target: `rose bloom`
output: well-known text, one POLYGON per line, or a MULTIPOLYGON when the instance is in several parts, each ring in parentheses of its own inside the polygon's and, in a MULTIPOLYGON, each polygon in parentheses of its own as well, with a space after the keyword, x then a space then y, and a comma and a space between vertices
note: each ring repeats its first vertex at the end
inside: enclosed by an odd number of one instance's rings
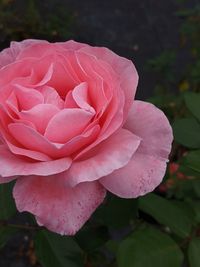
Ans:
POLYGON ((27 211, 34 215, 39 225, 43 225, 50 230, 64 235, 72 235, 76 233, 105 198, 107 190, 122 198, 136 198, 154 190, 160 183, 165 173, 167 159, 171 148, 172 136, 172 131, 168 121, 163 112, 151 104, 141 101, 134 100, 138 79, 137 71, 131 61, 117 55, 108 49, 101 47, 92 47, 88 45, 71 41, 56 43, 38 40, 25 40, 21 42, 12 42, 10 47, 0 52, 0 132, 1 136, 0 155, 0 183, 6 183, 12 180, 16 180, 13 193, 17 208, 20 212, 27 211))

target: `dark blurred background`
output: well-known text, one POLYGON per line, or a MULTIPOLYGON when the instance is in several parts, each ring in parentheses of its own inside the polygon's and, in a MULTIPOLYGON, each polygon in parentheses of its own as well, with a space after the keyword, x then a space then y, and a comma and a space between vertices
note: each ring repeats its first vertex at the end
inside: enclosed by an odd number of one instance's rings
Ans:
MULTIPOLYGON (((174 95, 168 100, 164 90, 174 92, 187 90, 191 85, 194 89, 200 82, 200 61, 198 56, 200 51, 200 6, 198 0, 192 0, 188 1, 180 0, 109 0, 105 1, 101 0, 45 0, 41 1, 37 0, 0 0, 0 50, 9 46, 10 41, 14 40, 18 41, 29 38, 45 39, 51 41, 63 41, 71 39, 97 46, 106 46, 118 54, 132 60, 136 66, 139 73, 140 79, 137 98, 142 99, 146 99, 154 96, 154 102, 159 106, 160 104, 164 110, 166 104, 173 106, 174 95), (162 92, 155 96, 154 92, 162 92)), ((0 267, 22 267, 39 266, 35 255, 31 235, 25 231, 24 234, 16 235, 0 253, 0 267)), ((13 219, 23 223, 23 217, 13 219)))
MULTIPOLYGON (((41 1, 33 0, 1 0, 0 9, 0 49, 8 47, 11 40, 20 40, 28 38, 35 38, 46 39, 50 41, 55 41, 72 39, 98 46, 104 46, 108 47, 117 53, 132 60, 135 64, 138 70, 140 77, 140 81, 138 93, 138 97, 144 99, 152 95, 157 77, 157 73, 152 73, 146 66, 147 61, 166 51, 178 50, 180 46, 180 27, 183 22, 183 17, 176 15, 180 9, 193 7, 198 1, 192 0, 188 1, 178 0, 145 0, 141 1, 131 0, 111 0, 107 1, 89 0, 82 1, 78 0, 45 0, 41 1)), ((178 63, 179 65, 176 71, 180 71, 182 64, 186 57, 185 53, 180 53, 178 63)), ((167 52, 165 60, 169 60, 167 52)), ((170 54, 169 57, 174 56, 170 54)))

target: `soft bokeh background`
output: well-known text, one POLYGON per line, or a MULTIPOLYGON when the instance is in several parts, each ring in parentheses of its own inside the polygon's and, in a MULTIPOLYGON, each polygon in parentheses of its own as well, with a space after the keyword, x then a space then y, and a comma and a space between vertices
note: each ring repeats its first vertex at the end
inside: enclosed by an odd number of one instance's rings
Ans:
POLYGON ((98 46, 106 46, 120 55, 132 59, 139 73, 140 79, 137 98, 146 100, 155 104, 165 112, 173 126, 175 139, 166 176, 163 182, 154 193, 138 200, 122 200, 110 195, 105 205, 98 210, 94 216, 74 239, 84 252, 78 256, 79 251, 66 245, 68 241, 59 237, 46 233, 42 236, 36 234, 37 230, 31 228, 34 223, 28 215, 15 215, 15 210, 12 206, 11 190, 10 186, 0 186, 0 267, 39 267, 41 261, 44 267, 77 267, 81 266, 77 260, 79 256, 83 259, 84 267, 185 267, 200 267, 200 155, 200 49, 200 4, 198 0, 141 0, 109 0, 105 1, 93 0, 0 0, 0 49, 6 48, 13 39, 18 41, 28 38, 46 39, 50 41, 64 41, 70 39, 98 46), (66 264, 63 259, 55 266, 55 262, 48 261, 49 254, 56 255, 60 259, 67 250, 71 251, 65 256, 71 260, 66 264))
MULTIPOLYGON (((137 0, 111 0, 107 1, 89 0, 82 1, 76 0, 45 0, 41 1, 33 0, 2 0, 0 8, 0 28, 1 32, 0 39, 0 48, 8 47, 10 40, 21 40, 27 38, 37 38, 46 39, 53 41, 71 39, 99 46, 105 46, 111 49, 117 53, 132 60, 135 64, 138 70, 140 77, 138 96, 143 99, 151 96, 157 79, 157 75, 146 69, 146 62, 165 51, 178 50, 180 47, 180 28, 184 18, 177 15, 178 9, 195 7, 195 0, 186 1, 176 0, 161 1, 151 0, 135 1, 137 0)), ((179 58, 177 71, 179 71, 186 56, 185 53, 177 53, 179 58)))

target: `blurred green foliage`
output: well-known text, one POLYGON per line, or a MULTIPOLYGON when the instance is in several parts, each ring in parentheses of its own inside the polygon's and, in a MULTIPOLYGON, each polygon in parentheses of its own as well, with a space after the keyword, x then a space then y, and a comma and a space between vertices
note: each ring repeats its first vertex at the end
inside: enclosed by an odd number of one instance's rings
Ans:
POLYGON ((8 47, 11 40, 15 40, 17 41, 30 38, 41 39, 52 41, 66 40, 72 37, 71 27, 72 27, 74 20, 74 16, 67 10, 61 5, 55 5, 50 8, 48 6, 48 1, 26 0, 0 0, 0 29, 1 33, 0 38, 0 44, 1 48, 8 47))

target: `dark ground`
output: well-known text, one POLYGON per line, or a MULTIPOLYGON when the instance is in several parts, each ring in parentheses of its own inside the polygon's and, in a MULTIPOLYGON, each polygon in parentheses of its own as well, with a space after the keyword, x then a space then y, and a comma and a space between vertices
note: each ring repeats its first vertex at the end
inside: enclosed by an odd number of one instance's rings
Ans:
MULTIPOLYGON (((88 43, 92 45, 104 46, 108 47, 117 53, 132 60, 135 64, 139 72, 140 78, 138 97, 144 99, 152 95, 157 76, 146 70, 145 66, 148 59, 158 55, 165 50, 178 47, 179 43, 179 29, 181 21, 175 14, 179 6, 178 1, 172 0, 145 0, 141 1, 133 0, 108 0, 110 1, 86 0, 82 1, 78 0, 65 0, 57 1, 59 5, 65 3, 67 9, 74 13, 76 22, 73 31, 76 40, 88 43)), ((27 267, 31 266, 28 259, 27 253, 24 253, 24 246, 27 247, 29 242, 26 234, 14 237, 5 248, 0 253, 0 267, 27 267)), ((53 1, 49 1, 47 5, 51 5, 53 1)))

